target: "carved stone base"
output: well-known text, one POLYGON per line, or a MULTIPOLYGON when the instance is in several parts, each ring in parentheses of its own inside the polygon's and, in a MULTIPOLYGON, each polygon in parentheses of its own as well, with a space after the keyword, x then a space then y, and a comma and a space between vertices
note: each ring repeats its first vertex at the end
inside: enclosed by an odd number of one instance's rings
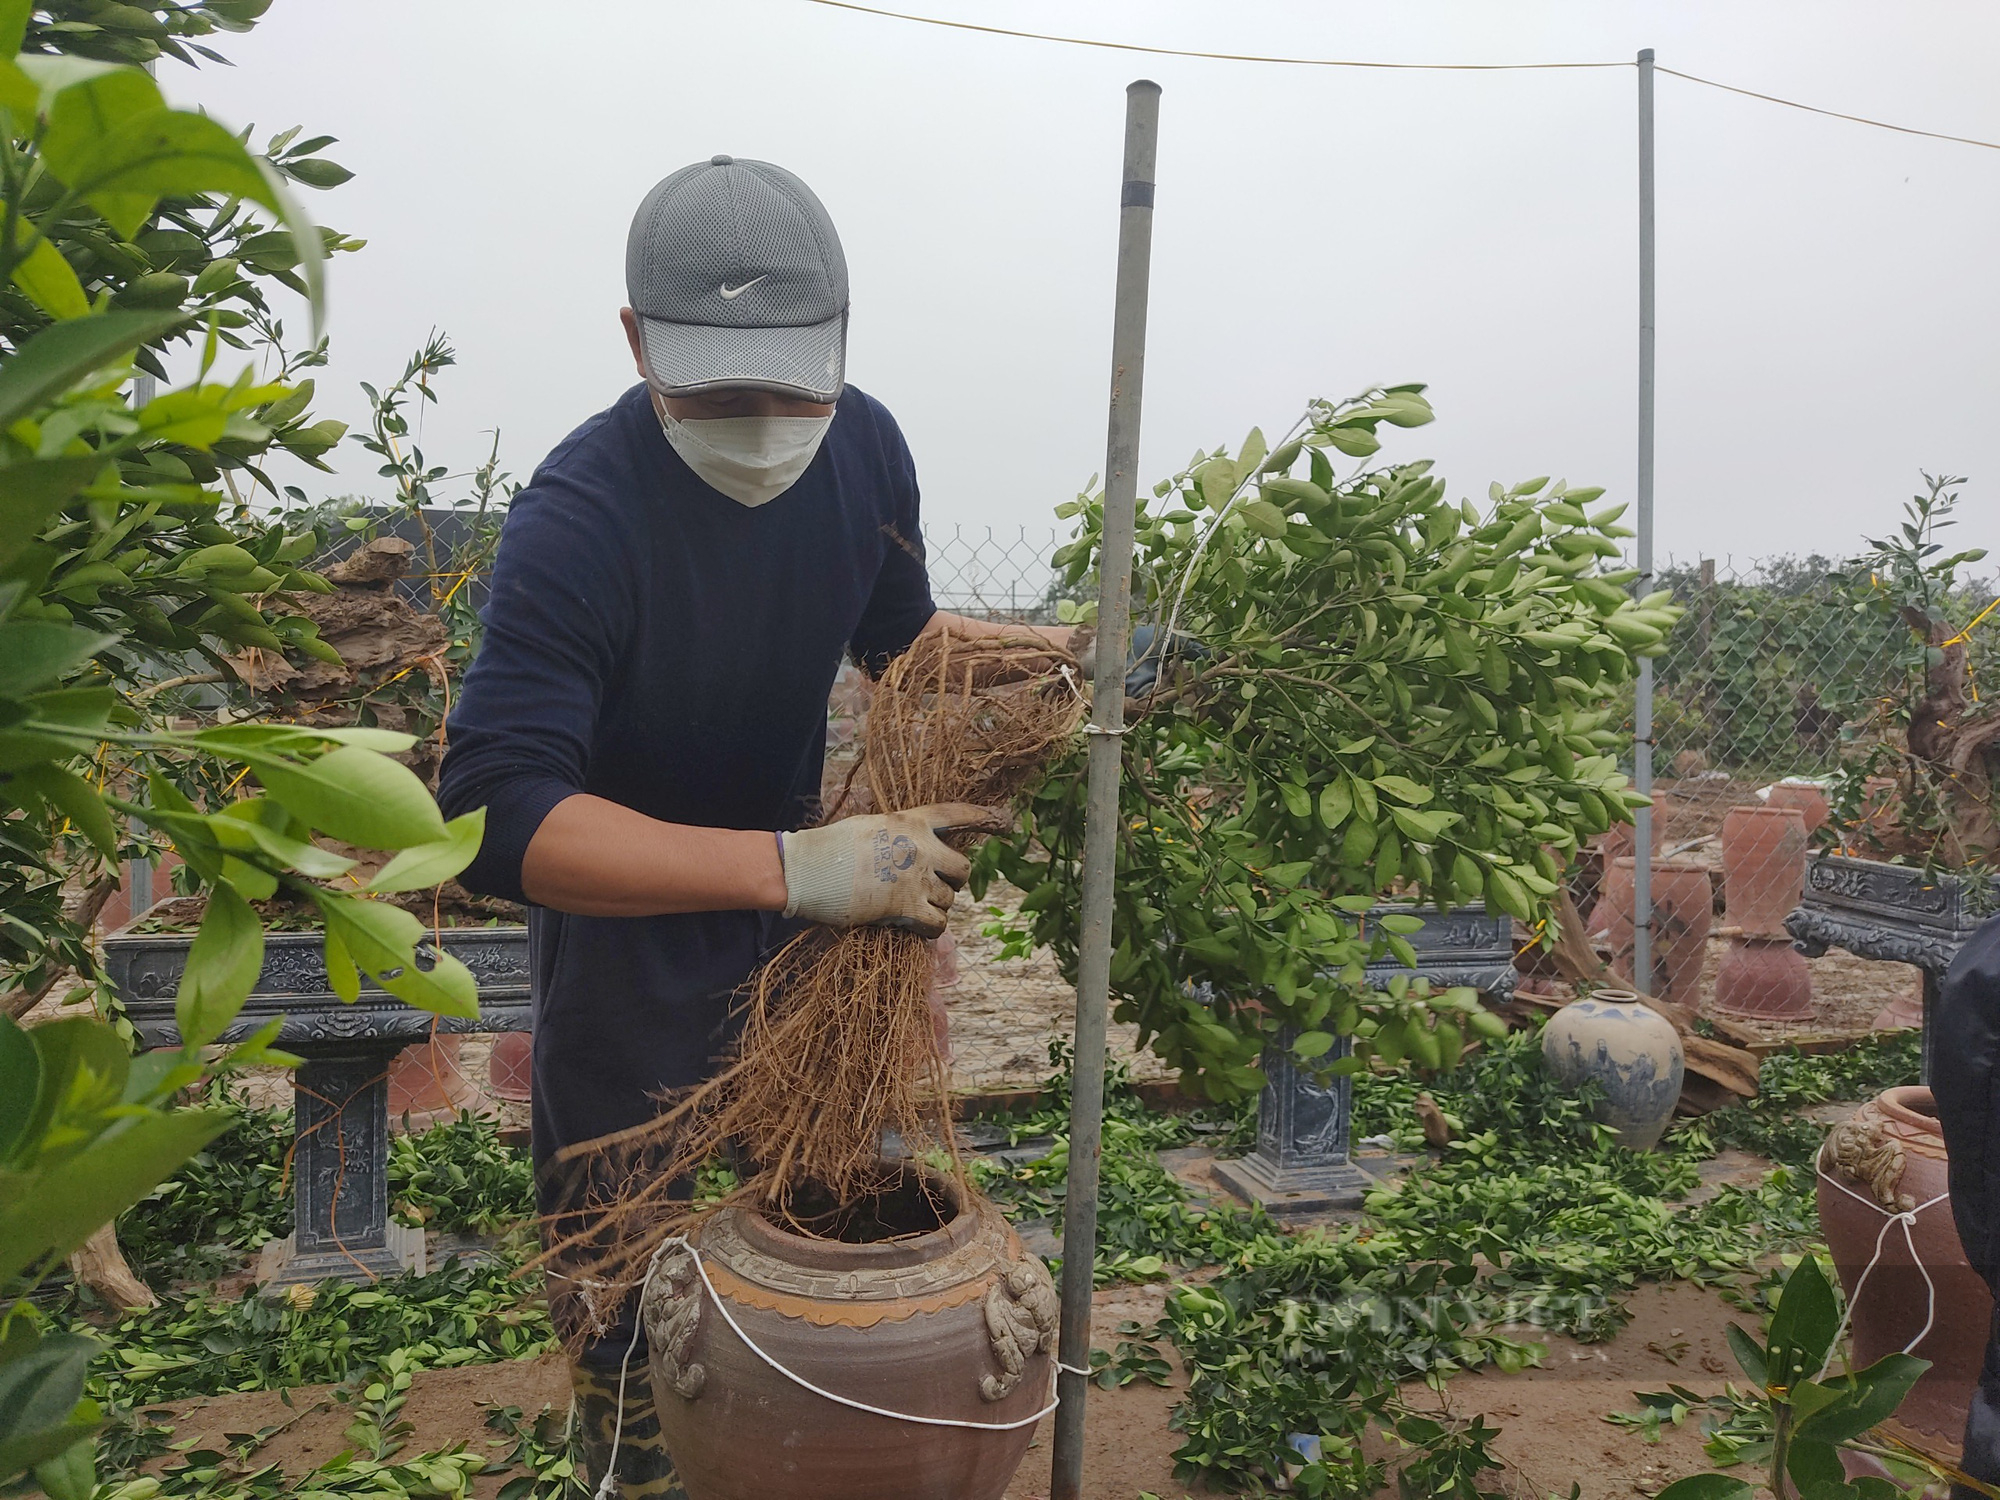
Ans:
POLYGON ((411 1272, 422 1274, 428 1270, 424 1229, 390 1222, 379 1243, 342 1250, 324 1248, 303 1253, 296 1250, 296 1235, 266 1244, 258 1254, 256 1272, 258 1282, 271 1288, 333 1280, 373 1280, 411 1272))
POLYGON ((1377 1178, 1350 1162, 1318 1167, 1274 1168, 1258 1154, 1214 1163, 1210 1170, 1226 1189, 1245 1202, 1261 1206, 1271 1217, 1281 1220, 1321 1215, 1338 1210, 1359 1208, 1367 1191, 1381 1185, 1377 1178))

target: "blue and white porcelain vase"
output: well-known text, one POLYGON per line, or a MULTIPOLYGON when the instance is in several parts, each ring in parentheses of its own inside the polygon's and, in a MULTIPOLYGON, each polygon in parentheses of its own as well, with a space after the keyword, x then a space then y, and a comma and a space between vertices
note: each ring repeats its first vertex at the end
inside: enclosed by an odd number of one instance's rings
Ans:
POLYGON ((1620 1145, 1636 1150, 1652 1148, 1663 1134, 1680 1097, 1685 1067, 1684 1050, 1673 1024, 1641 1002, 1635 992, 1605 989, 1569 1004, 1550 1018, 1543 1030, 1543 1061, 1551 1075, 1572 1088, 1591 1078, 1602 1084, 1605 1095, 1594 1111, 1595 1118, 1615 1131, 1620 1145))

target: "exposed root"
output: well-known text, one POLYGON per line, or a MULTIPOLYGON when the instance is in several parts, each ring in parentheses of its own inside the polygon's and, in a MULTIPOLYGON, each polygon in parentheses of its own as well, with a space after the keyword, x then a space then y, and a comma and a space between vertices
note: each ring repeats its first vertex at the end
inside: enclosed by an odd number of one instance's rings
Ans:
MULTIPOLYGON (((799 1234, 830 1227, 826 1204, 847 1205, 900 1177, 884 1152, 946 1164, 960 1194, 971 1197, 950 1127, 947 1078, 927 1001, 933 958, 931 944, 910 933, 884 928, 809 929, 782 948, 748 982, 736 1059, 713 1079, 667 1102, 663 1112, 642 1126, 566 1149, 554 1165, 570 1188, 551 1225, 542 1262, 558 1262, 582 1301, 581 1317, 565 1318, 578 1344, 598 1334, 637 1289, 658 1246, 706 1210, 688 1195, 697 1170, 718 1158, 738 1163, 741 1183, 725 1201, 750 1201, 799 1234)), ((1075 733, 1084 707, 1073 660, 1033 637, 968 639, 930 635, 889 667, 873 695, 862 764, 870 805, 888 811, 948 801, 1001 805, 1015 797, 1075 733)))

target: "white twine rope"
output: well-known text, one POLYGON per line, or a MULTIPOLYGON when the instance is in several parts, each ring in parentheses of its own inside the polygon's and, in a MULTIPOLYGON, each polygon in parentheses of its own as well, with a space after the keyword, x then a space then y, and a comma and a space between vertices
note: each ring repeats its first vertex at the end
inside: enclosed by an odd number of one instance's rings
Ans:
POLYGON ((842 1406, 906 1423, 986 1431, 1012 1431, 1037 1423, 1056 1410, 1060 1403, 1056 1388, 1058 1372, 1065 1371, 1088 1378, 1091 1372, 1052 1360, 1049 1402, 1030 1416, 1008 1422, 992 1423, 905 1413, 872 1405, 819 1387, 787 1367, 764 1350, 738 1324, 710 1280, 698 1248, 682 1234, 666 1239, 655 1251, 636 1299, 633 1333, 619 1374, 619 1405, 606 1471, 595 1493, 595 1500, 610 1500, 615 1494, 616 1460, 621 1440, 626 1381, 641 1326, 644 1298, 663 1255, 671 1248, 688 1252, 709 1299, 738 1339, 766 1364, 803 1389, 842 1406))
POLYGON ((1818 1375, 1823 1376, 1849 1327, 1854 1306, 1858 1303, 1869 1276, 1881 1260, 1890 1228, 1901 1227, 1913 1263, 1925 1280, 1927 1295, 1926 1319, 1921 1329, 1903 1348, 1903 1354, 1910 1354, 1931 1333, 1935 1318, 1935 1284, 1914 1245, 1912 1229, 1921 1213, 1949 1200, 1948 1190, 1912 1208, 1892 1213, 1875 1200, 1857 1193, 1825 1170, 1823 1145, 1815 1160, 1816 1175, 1823 1181, 1881 1215, 1884 1219, 1870 1260, 1858 1279, 1843 1311, 1826 1359, 1818 1375))

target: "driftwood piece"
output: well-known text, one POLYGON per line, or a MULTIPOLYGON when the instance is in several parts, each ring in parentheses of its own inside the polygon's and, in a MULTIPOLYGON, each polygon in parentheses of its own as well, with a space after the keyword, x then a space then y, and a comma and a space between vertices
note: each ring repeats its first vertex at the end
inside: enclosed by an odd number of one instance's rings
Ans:
POLYGON ((158 1305, 157 1295, 130 1268, 119 1245, 114 1224, 105 1224, 68 1258, 71 1273, 79 1284, 87 1287, 111 1307, 146 1311, 158 1305))
POLYGON ((322 570, 328 581, 338 586, 389 585, 407 575, 415 550, 414 543, 400 537, 384 536, 367 540, 346 557, 322 570))
POLYGON ((302 594, 292 599, 293 607, 317 625, 320 639, 340 654, 339 665, 307 657, 295 662, 269 651, 249 647, 228 660, 245 684, 256 692, 284 691, 307 705, 357 696, 400 674, 435 660, 450 642, 449 630, 437 615, 414 607, 400 596, 393 585, 408 573, 414 553, 413 545, 400 537, 375 537, 347 557, 323 570, 323 576, 336 587, 331 595, 302 594))

